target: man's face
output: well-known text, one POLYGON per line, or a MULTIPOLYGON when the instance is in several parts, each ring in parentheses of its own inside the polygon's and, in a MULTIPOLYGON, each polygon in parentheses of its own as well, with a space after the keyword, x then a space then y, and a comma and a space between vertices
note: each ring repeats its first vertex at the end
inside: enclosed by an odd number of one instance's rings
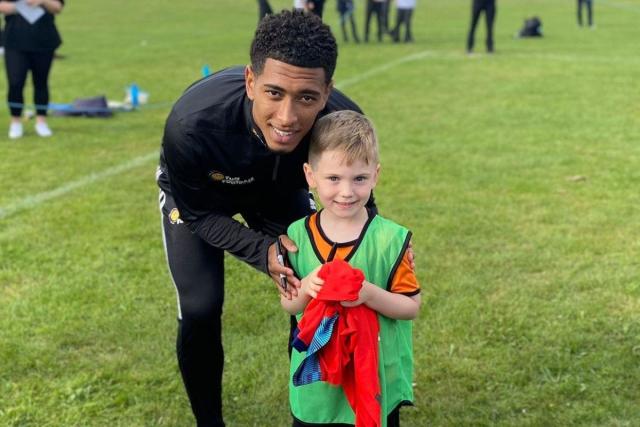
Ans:
POLYGON ((252 116, 255 123, 260 129, 264 136, 268 148, 275 152, 284 153, 292 152, 311 129, 319 112, 324 108, 333 85, 325 83, 325 73, 323 68, 305 68, 295 66, 269 58, 265 62, 262 73, 256 76, 250 66, 246 66, 245 73, 246 93, 253 102, 252 116))

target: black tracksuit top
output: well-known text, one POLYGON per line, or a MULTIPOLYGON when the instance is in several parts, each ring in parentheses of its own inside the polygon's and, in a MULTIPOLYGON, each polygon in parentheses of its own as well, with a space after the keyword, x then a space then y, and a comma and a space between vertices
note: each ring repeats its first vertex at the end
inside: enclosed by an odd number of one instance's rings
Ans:
MULTIPOLYGON (((243 66, 224 69, 199 81, 188 88, 174 106, 166 122, 160 158, 160 174, 157 182, 161 189, 172 195, 180 212, 180 217, 191 229, 212 246, 228 251, 262 271, 266 271, 267 251, 274 239, 244 226, 230 217, 237 213, 259 211, 264 203, 277 203, 280 195, 308 188, 303 172, 303 164, 307 159, 309 135, 305 136, 293 152, 286 154, 272 153, 263 141, 262 133, 254 123, 251 112, 253 103, 246 95, 243 66)), ((360 110, 358 106, 335 88, 319 117, 336 110, 360 110)))

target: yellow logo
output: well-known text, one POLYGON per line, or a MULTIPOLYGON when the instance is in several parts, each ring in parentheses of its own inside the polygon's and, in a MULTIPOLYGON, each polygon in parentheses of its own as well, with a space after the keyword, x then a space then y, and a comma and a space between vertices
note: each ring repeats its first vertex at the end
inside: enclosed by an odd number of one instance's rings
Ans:
POLYGON ((181 222, 179 212, 177 208, 174 208, 170 211, 169 218, 171 224, 176 224, 180 222, 181 222))
POLYGON ((212 180, 217 181, 222 181, 225 177, 225 175, 220 172, 216 171, 212 171, 209 175, 212 180))

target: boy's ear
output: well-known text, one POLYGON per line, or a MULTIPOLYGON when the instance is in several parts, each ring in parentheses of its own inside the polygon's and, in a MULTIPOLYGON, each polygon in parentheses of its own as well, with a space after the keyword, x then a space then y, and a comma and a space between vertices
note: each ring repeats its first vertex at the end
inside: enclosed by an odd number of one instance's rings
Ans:
POLYGON ((379 162, 376 167, 376 168, 373 181, 374 183, 374 188, 376 184, 377 186, 378 179, 380 174, 381 166, 379 162))
POLYGON ((304 163, 303 168, 306 180, 310 188, 316 188, 316 183, 311 165, 308 163, 304 163))

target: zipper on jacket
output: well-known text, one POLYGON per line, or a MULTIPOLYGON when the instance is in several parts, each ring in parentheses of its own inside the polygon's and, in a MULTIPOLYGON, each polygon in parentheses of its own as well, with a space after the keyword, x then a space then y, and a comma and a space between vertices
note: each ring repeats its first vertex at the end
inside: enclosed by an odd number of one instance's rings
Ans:
POLYGON ((272 181, 274 181, 275 183, 277 176, 279 167, 280 159, 280 155, 276 155, 275 159, 275 163, 272 175, 272 181))

